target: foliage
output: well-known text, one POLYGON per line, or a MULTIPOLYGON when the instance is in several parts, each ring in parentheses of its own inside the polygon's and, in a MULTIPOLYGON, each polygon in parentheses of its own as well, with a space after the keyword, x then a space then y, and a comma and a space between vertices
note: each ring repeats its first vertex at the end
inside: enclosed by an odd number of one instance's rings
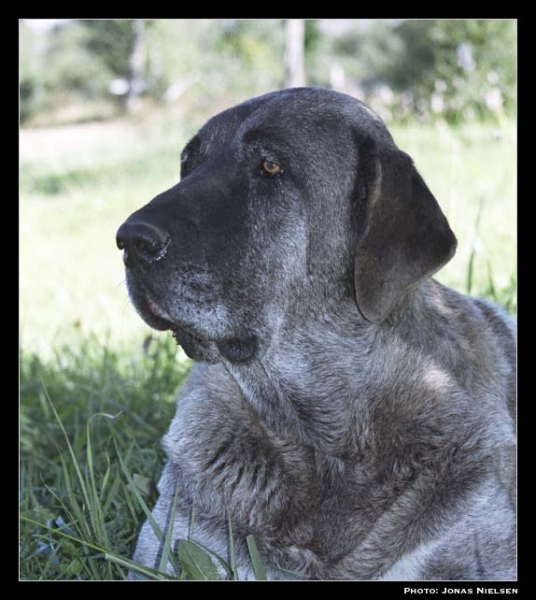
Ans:
MULTIPOLYGON (((83 47, 87 54, 95 57, 106 69, 109 73, 116 77, 125 77, 128 72, 129 67, 128 63, 133 41, 133 29, 131 20, 101 20, 97 19, 79 21, 74 26, 79 26, 84 33, 83 47)), ((73 28, 69 26, 66 30, 73 28)))
MULTIPOLYGON (((500 119, 516 111, 516 21, 511 19, 467 20, 307 20, 305 40, 306 69, 310 85, 334 86, 333 69, 342 69, 345 81, 342 89, 366 98, 386 118, 406 119, 415 112, 423 118, 455 121, 492 117, 500 119)), ((144 21, 146 36, 144 47, 145 63, 144 87, 146 98, 156 102, 172 103, 190 101, 202 106, 214 98, 220 98, 228 105, 252 95, 284 86, 284 21, 276 19, 157 19, 144 21)), ((129 20, 74 20, 56 26, 36 44, 29 38, 37 36, 21 21, 21 120, 55 104, 73 102, 73 92, 85 100, 114 101, 110 86, 114 79, 128 80, 130 55, 133 48, 133 22, 129 20)))
POLYGON ((184 93, 191 89, 196 103, 202 105, 214 98, 232 97, 231 102, 283 85, 283 22, 279 20, 238 20, 234 19, 206 20, 156 20, 153 29, 154 34, 148 41, 152 74, 158 73, 162 90, 161 99, 172 102, 183 98, 184 93))
POLYGON ((430 98, 432 112, 442 113, 452 121, 459 115, 464 118, 479 117, 505 110, 511 113, 515 108, 515 22, 511 20, 466 20, 459 22, 455 21, 403 22, 399 28, 405 51, 401 54, 395 68, 405 63, 420 65, 411 71, 398 69, 408 74, 408 81, 396 81, 398 88, 413 89, 415 94, 430 98), (420 40, 419 46, 414 50, 414 41, 420 40), (426 57, 418 63, 416 59, 421 56, 426 57))
POLYGON ((378 107, 379 112, 398 119, 407 117, 415 111, 424 118, 443 118, 453 122, 491 116, 501 119, 504 113, 514 114, 516 99, 516 22, 512 20, 403 20, 398 22, 376 21, 365 28, 355 25, 333 40, 333 52, 341 57, 349 74, 378 107))
POLYGON ((97 54, 91 51, 92 37, 82 22, 76 22, 68 26, 61 27, 51 39, 47 52, 47 68, 44 74, 44 84, 50 95, 57 90, 67 93, 77 92, 83 97, 91 98, 106 91, 110 71, 97 54))
POLYGON ((45 93, 42 73, 44 69, 42 48, 44 42, 38 34, 30 29, 22 20, 19 25, 19 74, 20 96, 20 117, 21 121, 25 121, 45 107, 45 93))
POLYGON ((76 20, 57 24, 48 34, 36 33, 30 30, 23 20, 20 24, 21 46, 21 122, 27 121, 40 110, 51 110, 57 106, 66 106, 80 101, 105 100, 112 103, 116 100, 110 92, 110 85, 114 78, 128 78, 129 58, 133 39, 132 20, 76 20))

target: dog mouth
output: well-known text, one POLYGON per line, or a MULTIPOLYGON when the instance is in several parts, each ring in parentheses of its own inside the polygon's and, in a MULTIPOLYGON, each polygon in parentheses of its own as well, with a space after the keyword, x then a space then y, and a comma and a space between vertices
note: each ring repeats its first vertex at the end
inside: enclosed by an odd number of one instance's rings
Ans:
POLYGON ((251 332, 244 333, 238 336, 224 336, 220 339, 209 338, 205 335, 201 336, 192 327, 177 320, 170 316, 168 312, 152 299, 146 290, 129 288, 132 301, 139 315, 151 327, 159 331, 170 331, 176 343, 181 346, 190 358, 212 362, 218 362, 219 356, 223 356, 232 362, 237 363, 247 362, 257 354, 258 344, 257 336, 251 332))
POLYGON ((169 317, 167 313, 159 308, 157 304, 147 296, 145 296, 145 306, 146 310, 149 314, 154 322, 154 325, 152 325, 155 329, 162 330, 169 330, 174 327, 174 323, 169 317))
POLYGON ((189 331, 184 325, 180 325, 171 319, 168 314, 164 311, 153 301, 147 296, 145 300, 147 311, 150 315, 152 323, 148 323, 155 329, 162 331, 170 331, 175 341, 179 345, 184 345, 184 339, 185 335, 198 339, 198 336, 189 331))
POLYGON ((210 349, 213 345, 209 340, 200 338, 198 335, 191 332, 181 323, 180 325, 174 320, 145 293, 142 299, 138 296, 135 306, 142 319, 150 326, 155 329, 161 331, 170 331, 176 344, 182 348, 190 358, 200 360, 205 360, 209 362, 215 362, 215 358, 214 351, 210 349))
POLYGON ((145 289, 133 288, 129 285, 129 290, 132 302, 141 318, 152 328, 159 331, 170 331, 178 343, 177 337, 182 331, 186 331, 185 325, 179 323, 170 316, 168 312, 152 299, 145 289))

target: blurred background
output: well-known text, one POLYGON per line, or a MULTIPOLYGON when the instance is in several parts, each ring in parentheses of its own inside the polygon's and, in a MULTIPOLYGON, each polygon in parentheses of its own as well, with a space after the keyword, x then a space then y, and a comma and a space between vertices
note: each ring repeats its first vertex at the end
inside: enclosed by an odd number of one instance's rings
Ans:
POLYGON ((283 87, 308 84, 332 87, 364 98, 387 120, 442 118, 454 122, 512 115, 515 108, 516 23, 512 20, 247 20, 22 20, 21 25, 21 120, 24 125, 76 122, 107 119, 146 108, 179 105, 185 110, 212 111, 248 96, 283 87))
POLYGON ((345 92, 365 101, 386 121, 399 147, 410 154, 447 216, 459 240, 457 255, 436 277, 463 292, 490 298, 516 316, 516 68, 517 28, 515 20, 24 20, 19 21, 20 59, 20 467, 20 578, 25 579, 123 579, 146 506, 152 506, 163 457, 159 441, 174 413, 174 397, 191 365, 169 334, 151 331, 137 316, 127 297, 122 257, 115 244, 115 232, 128 215, 179 180, 181 147, 211 115, 250 97, 287 86, 318 85, 345 92))

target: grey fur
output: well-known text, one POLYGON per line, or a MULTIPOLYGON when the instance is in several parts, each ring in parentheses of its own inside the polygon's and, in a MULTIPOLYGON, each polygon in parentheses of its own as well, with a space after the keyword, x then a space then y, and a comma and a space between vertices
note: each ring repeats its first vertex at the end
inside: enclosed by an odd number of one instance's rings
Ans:
MULTIPOLYGON (((293 578, 277 566, 310 579, 515 579, 515 343, 513 323, 493 305, 461 295, 430 278, 453 255, 456 241, 437 203, 406 155, 398 150, 381 120, 360 101, 331 91, 302 88, 273 93, 235 107, 211 119, 185 151, 182 182, 133 215, 120 231, 119 242, 131 256, 126 275, 132 298, 141 316, 158 329, 171 328, 188 353, 198 360, 180 394, 176 415, 163 442, 168 459, 159 486, 159 498, 152 515, 165 531, 176 490, 179 500, 172 542, 189 537, 227 557, 229 520, 232 524, 241 578, 254 578, 244 538, 254 533, 271 579, 293 578), (132 223, 156 227, 167 246, 156 258, 132 238, 132 223), (263 158, 282 165, 282 176, 270 180, 258 173, 263 158), (194 533, 189 528, 192 506, 196 509, 194 533), (236 210, 225 226, 225 210, 236 210)), ((153 568, 158 564, 161 547, 148 522, 141 530, 134 559, 153 568)))

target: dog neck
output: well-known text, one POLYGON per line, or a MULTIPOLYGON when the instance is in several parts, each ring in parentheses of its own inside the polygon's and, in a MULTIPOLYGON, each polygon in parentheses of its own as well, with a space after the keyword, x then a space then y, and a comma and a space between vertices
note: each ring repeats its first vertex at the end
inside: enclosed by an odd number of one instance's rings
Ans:
MULTIPOLYGON (((363 452, 373 435, 371 420, 374 407, 385 400, 383 391, 395 388, 397 373, 411 360, 427 360, 415 354, 409 342, 400 335, 400 323, 411 330, 419 322, 426 327, 431 354, 434 346, 433 328, 428 326, 424 316, 428 313, 427 305, 438 300, 430 296, 431 290, 440 293, 437 283, 425 283, 409 293, 397 305, 390 316, 380 324, 366 323, 351 299, 333 304, 331 310, 316 314, 312 311, 292 321, 282 321, 267 347, 250 361, 240 364, 224 360, 223 364, 267 429, 281 439, 290 440, 311 446, 328 456, 339 458, 363 452)), ((442 366, 438 363, 438 373, 442 366)))
POLYGON ((371 376, 370 371, 379 367, 379 362, 369 359, 377 345, 375 339, 381 332, 379 327, 363 321, 352 301, 348 300, 345 304, 319 314, 309 313, 300 317, 300 323, 283 321, 273 334, 269 347, 244 365, 225 360, 223 364, 240 389, 244 397, 252 406, 267 429, 281 438, 312 446, 329 456, 341 458, 351 449, 356 433, 356 421, 360 422, 359 413, 364 407, 362 389, 371 376), (327 379, 337 381, 336 386, 325 386, 327 379))

